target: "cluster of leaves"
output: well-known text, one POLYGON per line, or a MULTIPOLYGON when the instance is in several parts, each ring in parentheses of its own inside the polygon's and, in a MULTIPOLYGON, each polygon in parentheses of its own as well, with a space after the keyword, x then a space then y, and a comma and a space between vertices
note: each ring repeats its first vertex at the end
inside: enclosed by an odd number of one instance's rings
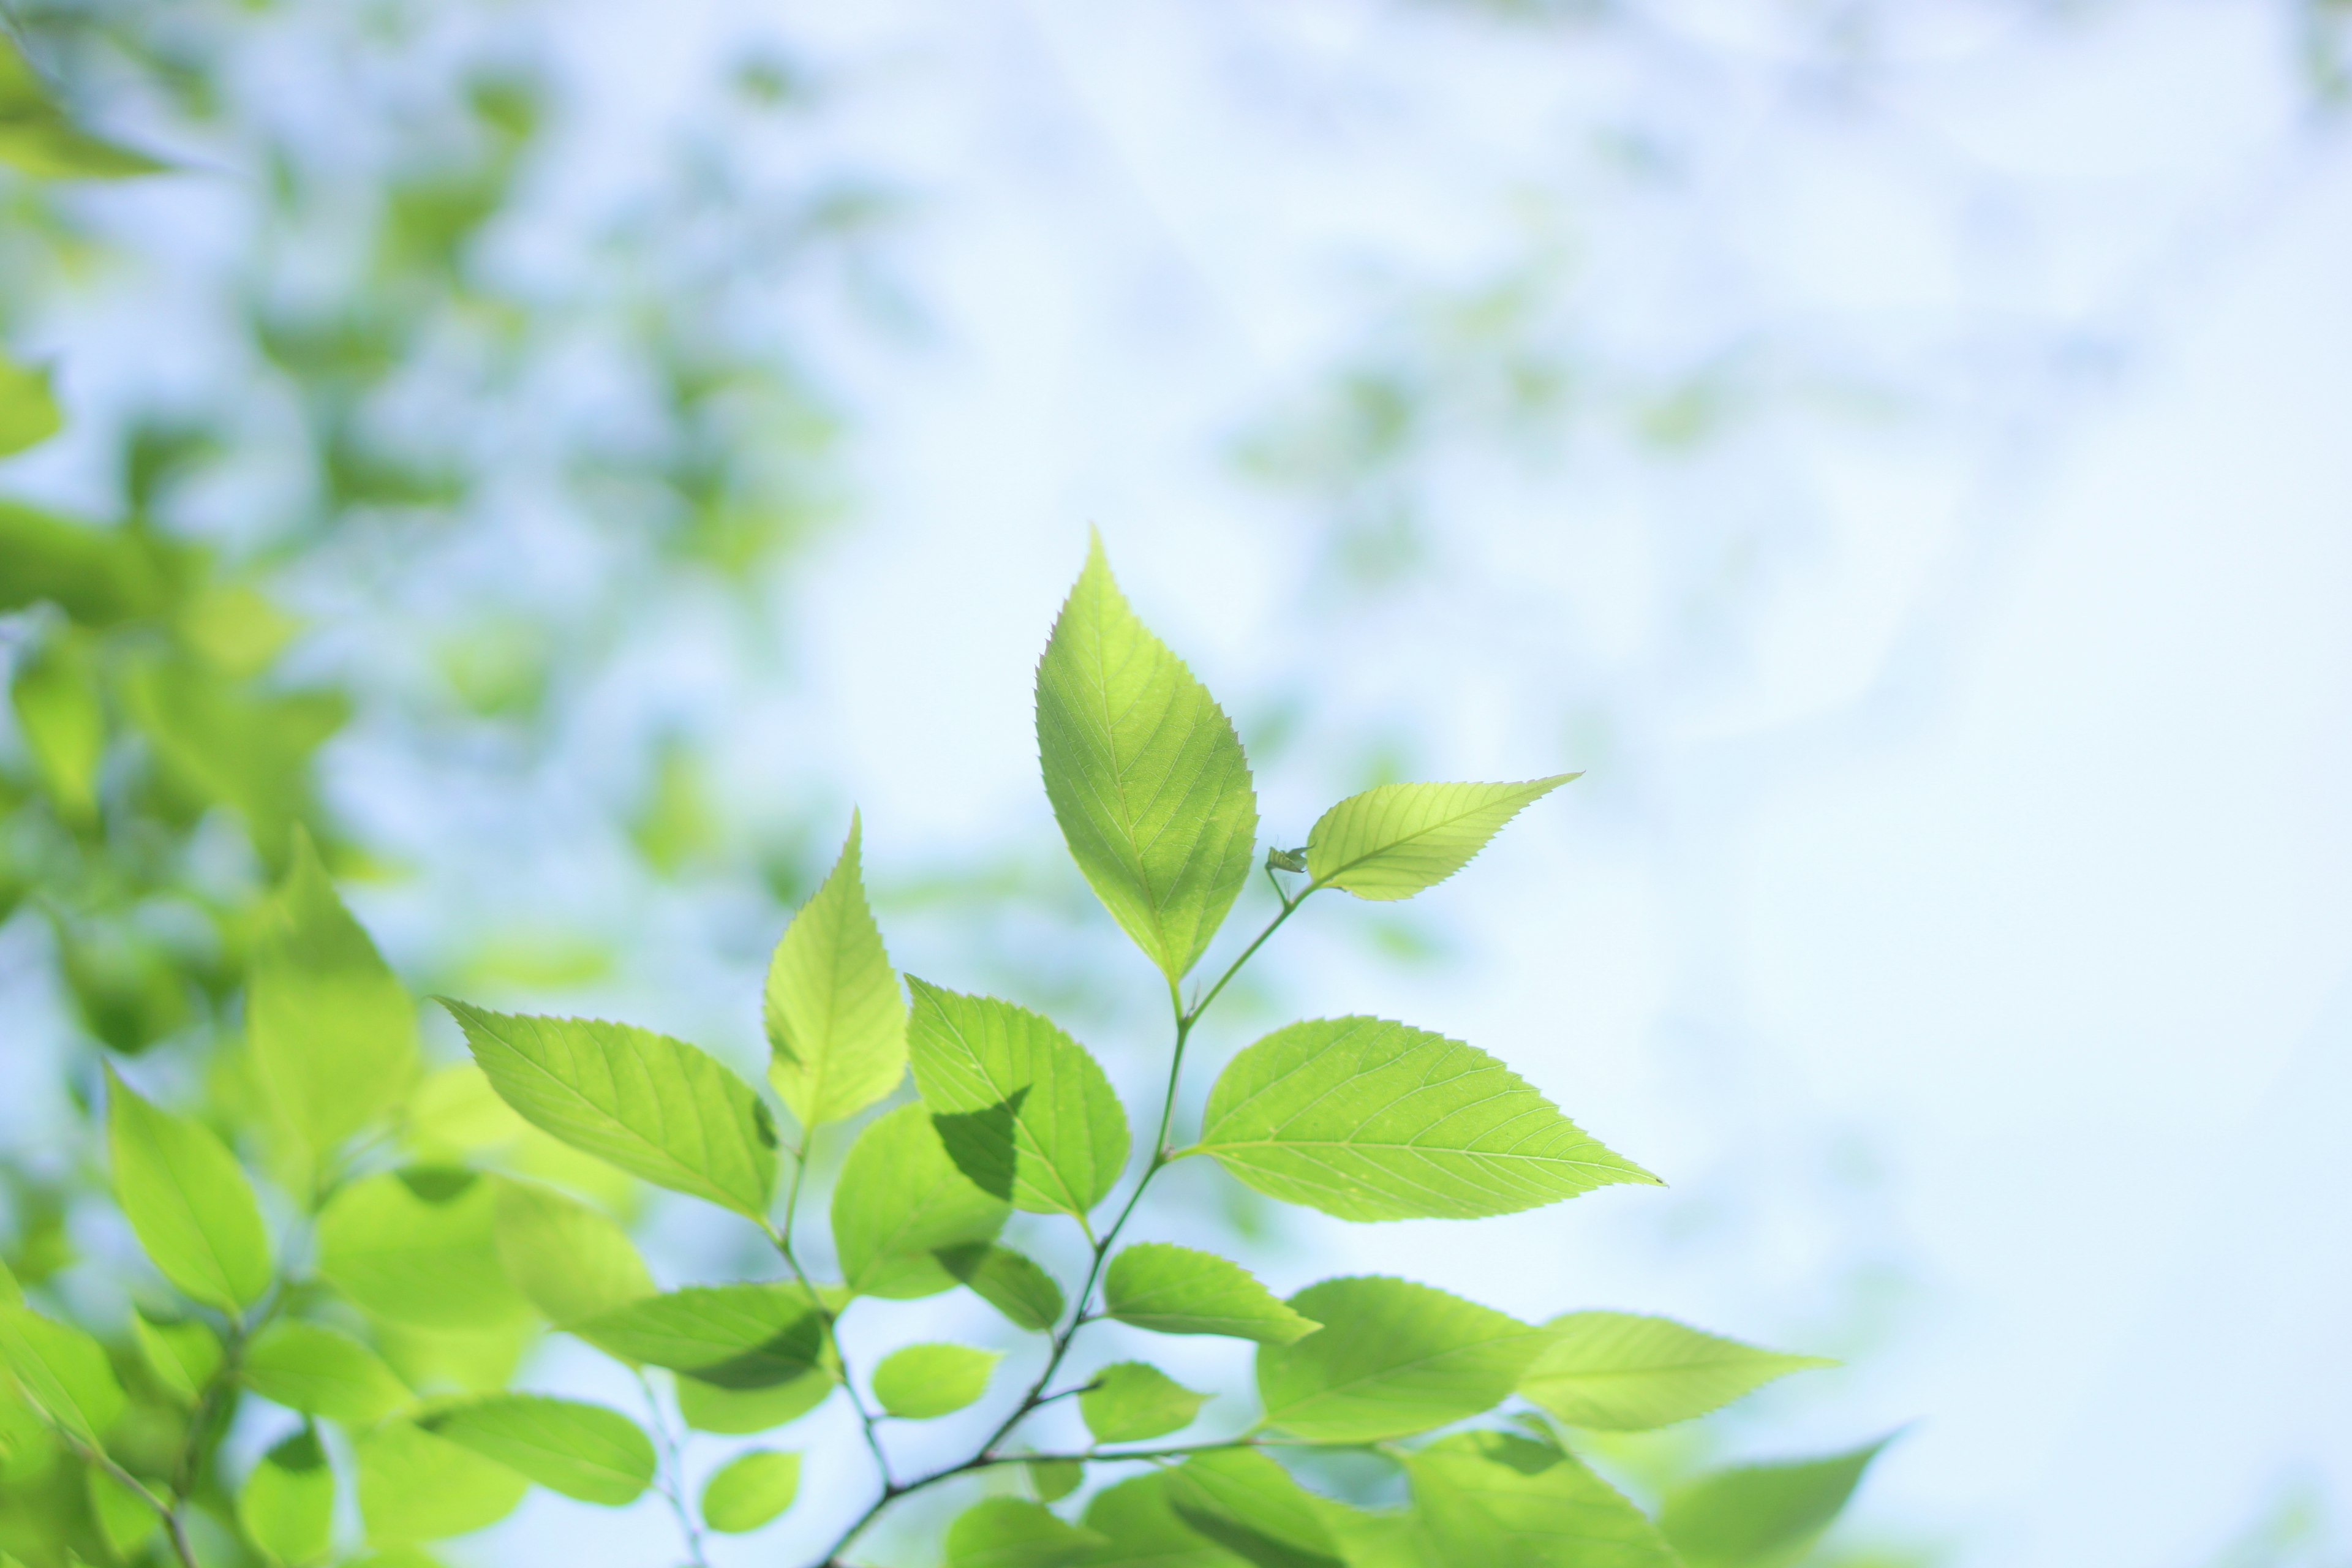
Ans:
POLYGON ((1164 981, 1174 1034, 1146 1143, 1094 1056, 1038 1012, 896 973, 864 892, 856 822, 832 873, 782 932, 764 987, 772 1100, 686 1042, 625 1024, 506 1015, 448 999, 472 1061, 424 1072, 415 1008, 299 836, 257 945, 246 1002, 242 1115, 217 1126, 163 1108, 108 1069, 103 1125, 113 1196, 155 1275, 115 1351, 49 1302, 0 1305, 6 1548, 42 1566, 80 1556, 313 1563, 352 1550, 390 1563, 507 1515, 531 1487, 607 1508, 661 1494, 698 1563, 705 1531, 757 1531, 794 1505, 801 1456, 771 1437, 838 1397, 854 1417, 874 1468, 866 1504, 812 1562, 833 1563, 898 1500, 955 1482, 1021 1474, 1028 1495, 989 1488, 945 1528, 944 1555, 957 1568, 1425 1568, 1472 1561, 1530 1568, 1759 1568, 1793 1560, 1830 1523, 1875 1450, 1705 1477, 1649 1517, 1576 1457, 1572 1432, 1640 1430, 1694 1417, 1811 1363, 1640 1315, 1575 1311, 1538 1326, 1401 1277, 1326 1279, 1281 1300, 1233 1260, 1126 1234, 1160 1172, 1199 1157, 1265 1195, 1349 1220, 1503 1215, 1651 1175, 1595 1141, 1496 1058, 1441 1035, 1369 1016, 1297 1022, 1241 1049, 1216 1077, 1190 1142, 1175 1139, 1187 1043, 1227 984, 1318 891, 1399 900, 1452 877, 1519 810, 1566 782, 1384 785, 1333 805, 1300 848, 1260 850, 1249 763, 1223 711, 1126 605, 1097 544, 1055 627, 1037 676, 1038 740, 1047 795, 1079 871, 1164 981), (617 1173, 735 1215, 773 1247, 774 1277, 660 1289, 602 1197, 617 1173), (1145 1359, 1064 1371, 1085 1330, 1111 1323, 1151 1336, 1221 1336, 1255 1344, 1256 1419, 1186 1437, 1211 1400, 1145 1359), (982 1343, 911 1342, 861 1370, 843 1348, 843 1317, 961 1289, 1044 1347, 1034 1373, 1006 1388, 982 1343), (646 1415, 504 1386, 513 1360, 451 1349, 536 1320, 597 1349, 641 1381, 646 1415), (1402 1473, 1408 1507, 1361 1509, 1302 1486, 1293 1469, 1315 1454, 1364 1455, 1402 1473), (1278 910, 1212 982, 1183 987, 1261 862, 1278 910), (956 1458, 910 1472, 893 1453, 893 1426, 961 1415, 973 1428, 956 1458), (1061 1273, 1004 1238, 1016 1213, 1075 1228, 1078 1267, 1061 1273), (818 1135, 855 1122, 822 1227, 802 1214, 818 1135), (691 1433, 752 1438, 689 1494, 670 1409, 691 1433), (273 1436, 243 1475, 229 1476, 221 1439, 238 1415, 273 1436), (555 1181, 533 1179, 500 1152, 526 1137, 570 1152, 555 1181), (338 1540, 338 1493, 350 1486, 364 1541, 338 1540), (1066 1400, 1087 1437, 1050 1440, 1066 1400), (35 1520, 31 1497, 83 1505, 35 1520))

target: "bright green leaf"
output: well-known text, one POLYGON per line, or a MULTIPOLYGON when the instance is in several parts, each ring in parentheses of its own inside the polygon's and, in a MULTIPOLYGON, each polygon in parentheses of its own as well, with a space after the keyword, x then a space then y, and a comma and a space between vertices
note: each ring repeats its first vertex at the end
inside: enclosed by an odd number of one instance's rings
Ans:
POLYGON ((287 879, 272 901, 248 979, 247 1028, 255 1070, 285 1121, 303 1140, 315 1161, 393 1107, 411 1088, 418 1068, 415 1007, 362 927, 344 910, 307 835, 297 835, 287 879))
POLYGON ((708 1527, 721 1533, 740 1534, 758 1530, 788 1510, 796 1494, 801 1464, 799 1454, 768 1450, 752 1450, 737 1457, 710 1476, 700 1495, 700 1513, 708 1527))
POLYGON ((499 1180, 495 1187, 495 1236, 497 1251, 509 1280, 556 1326, 566 1327, 656 1293, 655 1284, 625 1229, 601 1211, 536 1184, 499 1180))
POLYGON ((51 391, 49 371, 23 365, 0 355, 0 457, 9 456, 42 442, 61 429, 62 421, 51 391))
POLYGON ((237 1516, 247 1533, 268 1556, 290 1568, 323 1558, 330 1548, 336 1488, 333 1473, 316 1435, 305 1430, 275 1445, 248 1475, 236 1500, 237 1516))
POLYGON ((757 1219, 764 1217, 775 1180, 777 1136, 769 1113, 751 1088, 709 1056, 682 1042, 635 1026, 603 1022, 499 1015, 445 998, 444 1004, 457 1019, 480 1066, 499 1093, 523 1118, 561 1140, 656 1184, 698 1196, 757 1219))
POLYGON ((526 1479, 505 1466, 404 1421, 391 1421, 356 1440, 359 1506, 371 1545, 377 1549, 466 1534, 488 1526, 512 1511, 529 1489, 526 1479))
POLYGON ((495 1188, 492 1180, 460 1167, 416 1167, 366 1178, 339 1191, 321 1214, 317 1231, 320 1274, 362 1308, 383 1318, 421 1329, 462 1331, 510 1321, 524 1312, 524 1303, 507 1278, 497 1250, 495 1188))
POLYGON ((1072 1568, 1103 1542, 1095 1533, 1068 1524, 1034 1501, 1008 1497, 985 1498, 957 1518, 947 1530, 944 1554, 948 1568, 1072 1568))
POLYGON ((1209 1396, 1186 1388, 1147 1363, 1128 1362, 1105 1365, 1091 1375, 1089 1387, 1076 1398, 1082 1419, 1096 1440, 1105 1443, 1132 1442, 1162 1436, 1189 1426, 1209 1396))
POLYGON ((83 1331, 46 1318, 20 1305, 0 1305, 0 1360, 27 1400, 54 1423, 89 1446, 96 1447, 124 1410, 124 1394, 101 1345, 83 1331))
POLYGON ((1169 1500, 1169 1475, 1156 1471, 1124 1480, 1094 1495, 1084 1514, 1085 1526, 1106 1539, 1107 1544, 1084 1560, 1086 1568, 1242 1568, 1246 1562, 1198 1532, 1177 1514, 1169 1500))
POLYGON ((739 1436, 771 1431, 800 1418, 824 1403, 837 1383, 830 1370, 820 1366, 790 1380, 763 1388, 727 1389, 681 1373, 674 1384, 681 1416, 690 1429, 711 1434, 739 1436))
POLYGON ((1418 1521, 1438 1563, 1479 1563, 1487 1568, 1581 1568, 1604 1563, 1611 1568, 1680 1568, 1651 1520, 1575 1459, 1554 1447, 1491 1430, 1453 1435, 1405 1458, 1418 1521))
POLYGON ((1127 1247, 1113 1257, 1104 1281, 1108 1315, 1131 1326, 1169 1334, 1219 1334, 1276 1345, 1288 1344, 1312 1332, 1319 1326, 1277 1300, 1239 1265, 1208 1253, 1164 1243, 1144 1243, 1127 1247))
POLYGON ((790 923, 773 952, 766 982, 763 1016, 773 1053, 768 1075, 777 1092, 804 1128, 845 1119, 886 1097, 898 1086, 907 1064, 907 1009, 863 889, 860 869, 860 824, 855 814, 848 837, 833 872, 790 923))
POLYGON ((1260 1452, 1236 1449, 1197 1454, 1167 1474, 1168 1503, 1186 1526, 1260 1568, 1340 1568, 1339 1549, 1324 1520, 1324 1504, 1299 1487, 1279 1465, 1260 1452))
POLYGON ((856 1294, 908 1300, 949 1289, 959 1281, 936 1254, 992 1241, 1010 1213, 1011 1205, 974 1185, 950 1156, 926 1107, 917 1104, 899 1107, 869 1123, 849 1152, 835 1187, 831 1213, 834 1237, 845 1283, 856 1294))
POLYGON ((931 1110, 948 1152, 975 1183, 1024 1211, 1083 1215, 1108 1194, 1128 1158, 1129 1131, 1118 1100, 1094 1058, 1048 1019, 1007 1002, 947 991, 909 977, 914 1006, 908 1043, 918 1089, 931 1110))
POLYGON ((888 1354, 875 1368, 871 1380, 874 1395, 887 1414, 905 1419, 932 1419, 967 1408, 982 1397, 1001 1354, 955 1344, 925 1343, 908 1346, 888 1354))
POLYGON ((1518 1393, 1570 1426, 1606 1430, 1647 1430, 1704 1415, 1791 1372, 1836 1364, 1820 1358, 1774 1352, 1697 1331, 1664 1318, 1605 1311, 1565 1314, 1546 1325, 1555 1337, 1521 1379, 1518 1393))
POLYGON ((1429 1286, 1381 1276, 1323 1280, 1291 1298, 1292 1307, 1324 1327, 1289 1346, 1263 1345, 1257 1352, 1256 1379, 1267 1425, 1313 1441, 1354 1443, 1409 1436, 1482 1413, 1507 1397, 1549 1336, 1525 1323, 1429 1286))
POLYGON ((1343 800, 1325 813, 1309 832, 1307 868, 1315 886, 1337 887, 1369 900, 1400 900, 1446 879, 1466 864, 1520 809, 1580 774, 1568 773, 1517 784, 1398 784, 1382 785, 1343 800))
POLYGON ((1358 1016, 1298 1023, 1271 1034, 1235 1056, 1211 1089, 1198 1149, 1258 1192, 1355 1222, 1416 1217, 1475 1218, 1534 1208, 1612 1183, 1654 1183, 1655 1178, 1602 1147, 1503 1064, 1470 1046, 1394 1022, 1358 1016))
POLYGON ((1659 1526, 1687 1568, 1783 1568, 1802 1555, 1838 1517, 1872 1461, 1891 1440, 1891 1436, 1846 1453, 1819 1459, 1739 1467, 1708 1475, 1670 1492, 1660 1513, 1659 1526))
POLYGON ((244 1383, 260 1396, 299 1412, 360 1426, 370 1426, 408 1405, 414 1397, 407 1386, 374 1351, 340 1331, 315 1324, 283 1319, 263 1330, 246 1349, 239 1370, 244 1383))
POLYGON ((533 1394, 499 1394, 439 1408, 417 1422, 425 1430, 496 1461, 543 1487, 574 1500, 606 1506, 622 1506, 635 1500, 654 1480, 656 1458, 650 1438, 628 1417, 603 1406, 533 1394))
POLYGON ((89 824, 97 817, 97 783, 106 744, 106 718, 97 667, 79 636, 62 633, 46 637, 36 651, 20 664, 11 686, 11 700, 19 731, 35 764, 37 776, 60 817, 71 824, 89 824))
POLYGON ((1030 1461, 1024 1466, 1032 1489, 1041 1502, 1050 1503, 1074 1493, 1085 1481, 1085 1464, 1077 1459, 1039 1459, 1030 1461))
POLYGON ((117 1200, 149 1258, 168 1280, 192 1299, 233 1312, 257 1300, 270 1287, 272 1273, 268 1242, 250 1183, 219 1138, 201 1123, 161 1110, 126 1087, 108 1067, 107 1128, 110 1166, 117 1200))
POLYGON ((1097 535, 1090 543, 1087 561, 1054 627, 1036 678, 1037 731, 1045 790, 1074 858, 1107 910, 1173 984, 1206 949, 1252 868, 1257 813, 1246 757, 1228 719, 1183 664, 1136 618, 1112 578, 1097 535))
POLYGON ((144 1544, 156 1533, 161 1522, 154 1500, 143 1484, 127 1485, 101 1468, 91 1467, 83 1471, 87 1497, 100 1533, 116 1558, 126 1561, 134 1558, 144 1544))
POLYGON ((184 1403, 193 1405, 222 1365, 226 1355, 219 1336, 205 1322, 193 1319, 155 1318, 137 1310, 131 1318, 132 1335, 152 1372, 172 1394, 184 1403))
POLYGON ((571 1325, 571 1332, 619 1358, 685 1373, 717 1386, 740 1390, 771 1388, 797 1380, 825 1363, 825 1323, 819 1305, 796 1284, 772 1282, 690 1288, 639 1300, 571 1325))
POLYGON ((1034 1332, 1050 1331, 1066 1306, 1061 1288, 1051 1274, 1028 1256, 999 1244, 973 1244, 942 1250, 935 1255, 948 1272, 1020 1328, 1034 1332))

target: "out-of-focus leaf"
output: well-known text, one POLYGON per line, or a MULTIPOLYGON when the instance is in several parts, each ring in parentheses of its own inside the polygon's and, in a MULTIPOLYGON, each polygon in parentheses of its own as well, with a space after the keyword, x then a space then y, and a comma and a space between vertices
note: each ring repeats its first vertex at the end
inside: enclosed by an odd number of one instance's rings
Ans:
POLYGON ((0 500, 0 611, 12 611, 44 602, 55 603, 76 625, 99 628, 163 613, 189 571, 185 556, 152 534, 128 529, 102 529, 72 522, 15 502, 0 500))
POLYGON ((94 1448, 122 1414, 126 1398, 101 1345, 82 1330, 47 1319, 21 1305, 0 1305, 0 1359, 26 1399, 57 1425, 94 1448))
POLYGON ((1033 1332, 1049 1331, 1058 1321, 1066 1306, 1063 1291, 1052 1275, 1028 1256, 999 1244, 975 1244, 934 1253, 948 1272, 1019 1327, 1033 1332))
POLYGON ((1324 1327, 1288 1346, 1262 1345, 1257 1355, 1257 1383, 1268 1426, 1314 1442, 1360 1443, 1405 1436, 1480 1414, 1507 1398, 1548 1337, 1542 1331, 1434 1288, 1383 1276, 1327 1279, 1292 1297, 1292 1307, 1324 1327))
POLYGON ((767 1450, 754 1450, 740 1455, 710 1476, 700 1495, 700 1515, 712 1531, 731 1534, 747 1533, 761 1528, 788 1510, 796 1494, 801 1461, 798 1454, 767 1450))
POLYGON ((875 1398, 887 1414, 903 1419, 922 1420, 940 1417, 965 1408, 982 1397, 1001 1354, 948 1342, 908 1345, 888 1354, 875 1367, 871 1380, 875 1398))
POLYGON ((905 1075, 908 1051, 908 1011, 865 894, 860 871, 860 823, 854 814, 849 834, 832 873, 788 925, 772 955, 765 985, 764 1019, 773 1053, 768 1077, 804 1129, 846 1118, 889 1095, 905 1075))
POLYGON ((169 778, 204 801, 222 803, 237 812, 264 862, 275 868, 289 863, 296 830, 313 811, 310 780, 311 760, 319 746, 342 726, 349 714, 349 698, 335 690, 259 693, 196 658, 158 657, 130 663, 117 687, 126 711, 142 731, 169 778))
POLYGON ((224 1363, 225 1352, 219 1337, 210 1326, 199 1320, 152 1317, 142 1310, 134 1312, 131 1321, 134 1338, 148 1366, 161 1384, 183 1404, 193 1405, 224 1363))
POLYGON ((378 1548, 443 1539, 483 1528, 511 1513, 530 1488, 526 1479, 507 1467, 404 1421, 392 1421, 356 1440, 359 1506, 371 1544, 378 1548))
POLYGON ((307 1429, 272 1447, 249 1473, 237 1499, 237 1516, 247 1535, 273 1559, 292 1568, 323 1559, 330 1548, 335 1497, 334 1475, 317 1436, 307 1429))
POLYGON ((537 1184, 501 1180, 496 1186, 496 1243, 508 1276, 529 1300, 559 1327, 565 1327, 656 1293, 655 1284, 625 1230, 600 1211, 537 1184))
POLYGON ((161 1110, 131 1090, 108 1067, 107 1132, 113 1186, 118 1202, 147 1255, 164 1277, 191 1299, 232 1313, 257 1301, 268 1290, 272 1278, 270 1247, 251 1186, 235 1158, 210 1130, 198 1122, 161 1110))
POLYGON ((49 371, 26 366, 0 354, 0 458, 7 457, 46 440, 60 429, 63 422, 51 392, 49 371))
POLYGON ((633 1420, 602 1406, 533 1394, 504 1394, 438 1408, 417 1421, 425 1430, 493 1459, 541 1486, 572 1499, 608 1507, 624 1506, 639 1497, 655 1479, 656 1457, 652 1442, 633 1420))
POLYGON ((358 1426, 369 1426, 406 1406, 414 1398, 409 1389, 376 1352, 344 1333, 321 1325, 282 1319, 264 1329, 247 1348, 239 1368, 242 1380, 255 1394, 291 1409, 358 1426))
POLYGON ((62 821, 76 824, 90 823, 97 816, 97 780, 106 744, 105 715, 97 667, 82 639, 70 632, 47 637, 17 671, 9 692, 18 728, 34 760, 37 778, 62 821))
POLYGON ((0 34, 0 160, 27 174, 48 179, 113 178, 162 172, 169 166, 147 155, 89 133, 76 126, 52 96, 12 38, 0 34))
POLYGON ((856 1294, 907 1300, 949 1289, 959 1281, 940 1255, 962 1256, 955 1250, 992 1241, 1012 1210, 1009 1203, 976 1186, 949 1155, 925 1106, 901 1106, 871 1122, 850 1149, 831 1199, 834 1237, 845 1283, 856 1294))
POLYGON ((368 1312, 419 1329, 460 1331, 512 1321, 525 1304, 508 1279, 498 1252, 495 1186, 491 1179, 457 1167, 412 1167, 363 1179, 340 1191, 320 1215, 318 1231, 319 1273, 368 1312))
POLYGON ((1092 1531, 1069 1525, 1039 1504, 1024 1499, 995 1497, 983 1500, 962 1513, 948 1527, 943 1552, 948 1568, 1071 1568, 1103 1542, 1092 1531))
POLYGON ((1156 1471, 1118 1482, 1094 1495, 1083 1515, 1086 1527, 1105 1538, 1106 1544, 1083 1560, 1087 1568, 1243 1568, 1248 1562, 1198 1532, 1179 1516, 1169 1500, 1170 1475, 1156 1471))
POLYGON ((1498 1568, 1568 1568, 1605 1562, 1614 1568, 1680 1568, 1652 1521, 1583 1466, 1556 1447, 1500 1432, 1471 1432, 1448 1436, 1405 1458, 1420 1529, 1426 1534, 1438 1563, 1477 1563, 1498 1568))
POLYGON ((817 1366, 794 1378, 768 1387, 738 1389, 722 1387, 680 1373, 675 1386, 681 1417, 692 1430, 719 1435, 740 1436, 770 1431, 795 1421, 821 1405, 838 1384, 830 1368, 817 1366))
POLYGON ((1686 1568, 1784 1568, 1803 1555, 1838 1517, 1873 1460, 1892 1440, 1891 1436, 1840 1455, 1811 1460, 1744 1466, 1706 1475, 1669 1493, 1660 1512, 1659 1526, 1686 1568))
POLYGON ((1621 1312, 1590 1311, 1567 1314, 1545 1325, 1554 1337, 1520 1380, 1520 1394, 1569 1425, 1605 1430, 1645 1430, 1701 1415, 1792 1372, 1836 1364, 1822 1358, 1773 1352, 1686 1327, 1671 1320, 1621 1312))
POLYGON ((1088 1387, 1077 1398, 1082 1420, 1098 1443, 1120 1443, 1142 1440, 1167 1435, 1190 1425, 1209 1396, 1186 1388, 1147 1363, 1127 1362, 1102 1366, 1090 1375, 1088 1387))
POLYGON ((1324 1505, 1297 1484, 1280 1466, 1262 1453, 1239 1449, 1197 1454, 1167 1474, 1167 1500, 1183 1524, 1260 1568, 1342 1568, 1339 1549, 1323 1518, 1324 1505))
POLYGON ((727 1389, 762 1389, 791 1383, 826 1364, 826 1335, 821 1305, 797 1285, 779 1282, 695 1287, 635 1300, 570 1326, 572 1332, 621 1359, 672 1369, 727 1389))
POLYGON ((94 1466, 84 1471, 88 1501, 101 1537, 117 1559, 132 1560, 157 1531, 161 1521, 154 1503, 144 1491, 127 1485, 94 1466))

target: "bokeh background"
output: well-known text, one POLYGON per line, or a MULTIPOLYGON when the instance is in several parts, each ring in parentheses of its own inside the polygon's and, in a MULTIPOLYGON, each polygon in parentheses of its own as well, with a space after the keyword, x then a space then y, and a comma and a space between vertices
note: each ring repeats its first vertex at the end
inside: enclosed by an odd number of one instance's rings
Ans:
MULTIPOLYGON (((1452 884, 1401 910, 1317 905, 1208 1045, 1228 1052, 1283 1016, 1376 1010, 1480 1043, 1669 1183, 1480 1226, 1347 1227, 1257 1209, 1204 1175, 1180 1191, 1202 1225, 1241 1226, 1279 1289, 1343 1268, 1395 1268, 1529 1315, 1573 1304, 1649 1310, 1849 1363, 1620 1464, 1833 1449, 1909 1422, 1821 1561, 2018 1568, 2337 1568, 2352 1560, 2352 9, 2330 0, 1349 0, 755 5, 734 0, 12 0, 7 26, 82 114, 177 172, 96 186, 0 177, 0 331, 14 360, 51 365, 68 427, 0 468, 7 498, 205 552, 171 630, 0 616, 11 682, 68 659, 104 673, 103 831, 44 779, 19 700, 5 744, 0 1100, 9 1263, 70 1293, 124 1242, 65 1198, 87 1041, 133 1049, 219 1028, 236 922, 299 820, 325 835, 358 910, 416 987, 658 1024, 756 1069, 759 968, 860 806, 869 875, 902 967, 1053 1009, 1138 1087, 1160 1045, 1151 984, 1058 852, 1029 728, 1033 662, 1094 523, 1138 606, 1237 716, 1276 838, 1370 782, 1587 771, 1452 884)), ((669 1550, 655 1501, 613 1521, 539 1500, 449 1560, 520 1564, 669 1550)), ((747 1260, 667 1209, 648 1242, 670 1279, 747 1260)), ((768 1561, 828 1522, 826 1431, 794 1524, 719 1562, 768 1561)), ((919 1518, 873 1550, 919 1562, 919 1518)), ((554 1350, 528 1376, 595 1376, 554 1350)))

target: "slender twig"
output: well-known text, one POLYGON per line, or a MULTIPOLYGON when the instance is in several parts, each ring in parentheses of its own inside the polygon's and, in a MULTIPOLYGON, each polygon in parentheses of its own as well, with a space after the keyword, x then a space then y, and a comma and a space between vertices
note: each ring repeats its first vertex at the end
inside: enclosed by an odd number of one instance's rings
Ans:
POLYGON ((839 1340, 836 1324, 838 1314, 824 1301, 793 1250, 792 1236, 806 1169, 814 1152, 815 1130, 813 1126, 805 1132, 788 1192, 782 1229, 762 1225, 771 1240, 818 1311, 827 1342, 841 1368, 841 1383, 858 1419, 863 1437, 881 1480, 883 1502, 897 1495, 896 1484, 879 1436, 875 1415, 869 1410, 858 1392, 839 1340))
MULTIPOLYGON (((1093 1243, 1087 1276, 1074 1299, 1075 1312, 1069 1323, 1054 1335, 1045 1364, 1013 1410, 968 1459, 903 1482, 890 1480, 886 1465, 883 1492, 841 1532, 817 1562, 818 1568, 838 1568, 839 1556, 896 1500, 952 1478, 997 1465, 1063 1458, 1099 1461, 1118 1458, 1151 1458, 1255 1446, 1258 1440, 1249 1437, 1193 1447, 1070 1455, 1000 1454, 998 1447, 1026 1417, 1046 1403, 1080 1390, 1048 1395, 1044 1392, 1067 1353, 1078 1330, 1097 1318, 1088 1308, 1112 1248, 1157 1173, 1172 1161, 1167 1141, 1179 1095, 1183 1055, 1194 1025, 1227 984, 1320 884, 1312 885, 1292 900, 1276 884, 1283 908, 1200 997, 1187 1008, 1174 981, 1169 983, 1169 996, 1175 1031, 1167 1081, 1150 1157, 1113 1223, 1093 1243)), ((867 1425, 869 1444, 874 1442, 870 1421, 867 1425)))
POLYGON ((660 1464, 657 1479, 659 1489, 671 1506, 695 1568, 709 1568, 700 1525, 685 1500, 683 1450, 651 1381, 640 1367, 634 1373, 646 1403, 651 1425, 660 1447, 660 1464))
POLYGON ((183 1568, 197 1568, 195 1558, 176 1506, 157 1495, 92 1441, 85 1442, 79 1436, 42 1412, 43 1417, 53 1432, 79 1458, 145 1502, 156 1514, 168 1539, 174 1557, 183 1568))

